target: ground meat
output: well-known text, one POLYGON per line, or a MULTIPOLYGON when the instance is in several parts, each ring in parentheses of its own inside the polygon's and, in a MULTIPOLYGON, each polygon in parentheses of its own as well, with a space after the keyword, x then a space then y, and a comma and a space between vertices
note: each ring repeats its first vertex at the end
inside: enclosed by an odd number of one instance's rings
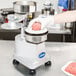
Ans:
POLYGON ((65 69, 65 71, 69 73, 74 75, 75 76, 76 76, 76 62, 73 62, 69 64, 65 69))
POLYGON ((32 30, 36 31, 41 30, 41 23, 37 22, 35 22, 32 26, 32 30))

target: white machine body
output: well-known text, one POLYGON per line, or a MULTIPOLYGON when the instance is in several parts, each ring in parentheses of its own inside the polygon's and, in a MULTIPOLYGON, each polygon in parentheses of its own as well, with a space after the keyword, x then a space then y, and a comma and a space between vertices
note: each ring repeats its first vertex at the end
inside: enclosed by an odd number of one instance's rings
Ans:
POLYGON ((25 66, 30 69, 35 69, 40 66, 49 61, 50 59, 48 54, 47 53, 45 46, 45 42, 44 42, 37 44, 33 44, 26 41, 25 37, 23 38, 21 38, 21 34, 20 34, 16 36, 15 39, 15 48, 14 59, 15 59, 25 66))

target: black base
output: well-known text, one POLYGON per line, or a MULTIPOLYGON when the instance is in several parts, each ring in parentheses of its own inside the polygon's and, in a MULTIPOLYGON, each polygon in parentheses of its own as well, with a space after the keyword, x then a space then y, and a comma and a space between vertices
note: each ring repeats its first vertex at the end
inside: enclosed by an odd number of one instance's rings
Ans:
POLYGON ((45 63, 45 66, 51 66, 52 62, 51 64, 51 61, 49 61, 45 63))
POLYGON ((14 59, 13 62, 14 65, 19 65, 19 62, 18 61, 14 59))
MULTIPOLYGON (((29 74, 31 75, 35 75, 36 74, 36 70, 34 69, 29 69, 29 74)), ((13 65, 19 65, 20 63, 16 60, 14 58, 13 63, 13 65)), ((51 66, 52 62, 51 64, 51 61, 49 61, 45 63, 45 66, 51 66)))
POLYGON ((29 72, 30 75, 35 75, 36 74, 36 70, 34 69, 30 69, 29 72))

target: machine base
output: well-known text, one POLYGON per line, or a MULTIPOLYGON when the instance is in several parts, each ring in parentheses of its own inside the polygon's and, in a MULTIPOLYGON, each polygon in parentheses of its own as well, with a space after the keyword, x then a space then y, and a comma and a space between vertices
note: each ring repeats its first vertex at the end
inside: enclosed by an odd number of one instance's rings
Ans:
MULTIPOLYGON (((35 75, 36 73, 36 68, 34 69, 29 69, 28 67, 29 71, 30 76, 31 75, 35 75)), ((13 61, 13 65, 19 66, 18 65, 21 63, 15 59, 13 61)), ((51 66, 52 62, 51 64, 51 61, 49 61, 44 64, 46 67, 51 66)))
POLYGON ((33 59, 33 60, 25 58, 19 57, 20 56, 15 56, 13 60, 13 64, 16 65, 14 64, 19 65, 19 63, 20 63, 30 69, 35 69, 39 67, 40 67, 40 66, 45 64, 45 66, 51 66, 51 62, 50 59, 46 58, 44 58, 44 59, 40 61, 41 60, 38 61, 33 59))
POLYGON ((33 44, 26 41, 25 38, 23 40, 20 35, 17 35, 15 38, 15 50, 13 64, 15 65, 19 65, 19 63, 20 63, 25 66, 29 69, 29 74, 35 74, 36 72, 36 68, 40 67, 40 66, 45 64, 45 66, 51 66, 51 61, 49 61, 50 59, 45 47, 45 42, 38 44, 33 44))

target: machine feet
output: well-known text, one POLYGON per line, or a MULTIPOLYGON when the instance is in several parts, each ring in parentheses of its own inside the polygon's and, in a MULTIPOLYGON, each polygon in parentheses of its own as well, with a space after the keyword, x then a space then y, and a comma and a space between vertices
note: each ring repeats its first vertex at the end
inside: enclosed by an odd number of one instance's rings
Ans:
POLYGON ((34 69, 30 69, 29 72, 30 75, 35 75, 36 74, 36 70, 34 69))
POLYGON ((19 65, 19 62, 18 61, 14 59, 13 62, 14 65, 19 65))
POLYGON ((45 63, 45 66, 51 66, 52 62, 51 64, 51 61, 49 61, 45 63))
MULTIPOLYGON (((31 75, 35 75, 36 73, 36 69, 29 69, 29 74, 31 75)), ((14 59, 13 61, 13 65, 19 65, 20 64, 19 61, 18 61, 14 59)), ((51 66, 52 62, 51 64, 51 61, 49 61, 45 63, 45 66, 51 66)))

